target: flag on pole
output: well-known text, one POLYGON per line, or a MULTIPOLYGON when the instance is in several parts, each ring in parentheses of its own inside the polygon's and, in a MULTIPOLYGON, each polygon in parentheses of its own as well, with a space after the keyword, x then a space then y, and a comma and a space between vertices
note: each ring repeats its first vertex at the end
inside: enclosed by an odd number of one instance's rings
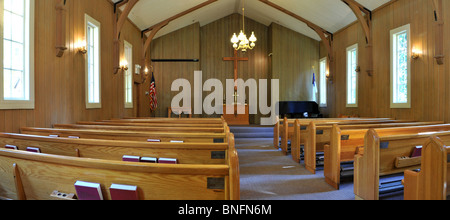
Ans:
POLYGON ((317 95, 318 91, 316 79, 315 72, 313 72, 313 78, 312 82, 313 88, 313 101, 316 101, 317 99, 317 95))
POLYGON ((150 97, 150 111, 153 112, 156 110, 157 106, 157 99, 156 84, 154 76, 154 74, 152 71, 152 79, 150 85, 150 89, 149 93, 150 97))

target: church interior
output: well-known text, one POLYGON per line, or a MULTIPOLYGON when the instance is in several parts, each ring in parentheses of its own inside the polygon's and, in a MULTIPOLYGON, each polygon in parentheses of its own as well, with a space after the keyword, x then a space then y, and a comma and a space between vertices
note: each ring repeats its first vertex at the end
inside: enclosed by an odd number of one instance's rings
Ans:
POLYGON ((3 60, 0 77, 0 200, 425 200, 447 200, 449 148, 450 134, 450 90, 445 85, 450 84, 450 43, 444 40, 450 33, 450 18, 446 14, 450 2, 442 0, 176 0, 0 0, 3 60))

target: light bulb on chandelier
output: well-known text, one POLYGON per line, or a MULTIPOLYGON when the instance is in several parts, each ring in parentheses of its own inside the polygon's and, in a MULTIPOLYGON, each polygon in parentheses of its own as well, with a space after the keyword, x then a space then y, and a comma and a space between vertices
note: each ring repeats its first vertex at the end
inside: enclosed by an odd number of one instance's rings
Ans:
POLYGON ((245 33, 245 9, 243 6, 243 29, 238 36, 234 33, 231 39, 231 43, 233 44, 233 48, 236 50, 241 50, 245 53, 248 49, 252 50, 256 45, 257 38, 256 37, 253 31, 250 39, 248 39, 245 33))

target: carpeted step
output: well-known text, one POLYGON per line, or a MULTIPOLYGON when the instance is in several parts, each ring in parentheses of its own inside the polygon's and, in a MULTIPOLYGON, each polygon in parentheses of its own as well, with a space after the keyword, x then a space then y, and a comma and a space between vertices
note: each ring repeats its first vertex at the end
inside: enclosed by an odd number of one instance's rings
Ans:
POLYGON ((235 138, 273 138, 273 127, 267 127, 247 126, 230 126, 230 130, 235 136, 235 138))

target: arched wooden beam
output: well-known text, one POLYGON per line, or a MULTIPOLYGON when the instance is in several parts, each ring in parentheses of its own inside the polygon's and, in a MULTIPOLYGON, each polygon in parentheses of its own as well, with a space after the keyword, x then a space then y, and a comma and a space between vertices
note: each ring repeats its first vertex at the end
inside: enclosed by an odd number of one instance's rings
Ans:
POLYGON ((435 30, 436 30, 435 51, 435 57, 434 57, 436 60, 438 65, 440 65, 444 64, 444 23, 442 5, 442 0, 431 0, 433 5, 434 13, 436 24, 435 30))
POLYGON ((258 0, 260 1, 294 18, 306 24, 317 33, 323 42, 328 54, 328 64, 330 71, 328 78, 332 83, 333 80, 333 69, 334 71, 333 65, 334 61, 333 48, 333 34, 325 30, 317 25, 298 15, 286 9, 267 0, 258 0))
POLYGON ((144 68, 142 68, 141 73, 141 80, 137 81, 135 80, 136 85, 137 84, 141 84, 145 82, 148 76, 145 76, 146 58, 148 50, 149 51, 151 43, 158 31, 167 25, 172 21, 177 19, 185 15, 197 10, 217 1, 218 0, 209 0, 189 9, 171 17, 157 24, 142 31, 142 38, 144 39, 145 34, 150 31, 152 32, 150 34, 144 42, 143 45, 142 63, 144 68))
POLYGON ((343 2, 348 5, 353 12, 357 18, 357 19, 361 25, 365 35, 366 41, 366 49, 368 57, 367 70, 368 75, 371 76, 373 75, 373 49, 372 28, 372 12, 354 0, 340 0, 343 2), (365 16, 362 14, 364 12, 365 16))
POLYGON ((128 16, 132 9, 136 4, 139 0, 128 0, 124 1, 121 1, 115 4, 114 28, 114 45, 113 52, 114 74, 117 74, 120 68, 120 34, 124 24, 128 17, 128 16), (126 4, 124 3, 128 3, 125 9, 120 15, 117 19, 118 11, 116 10, 116 6, 126 4))

